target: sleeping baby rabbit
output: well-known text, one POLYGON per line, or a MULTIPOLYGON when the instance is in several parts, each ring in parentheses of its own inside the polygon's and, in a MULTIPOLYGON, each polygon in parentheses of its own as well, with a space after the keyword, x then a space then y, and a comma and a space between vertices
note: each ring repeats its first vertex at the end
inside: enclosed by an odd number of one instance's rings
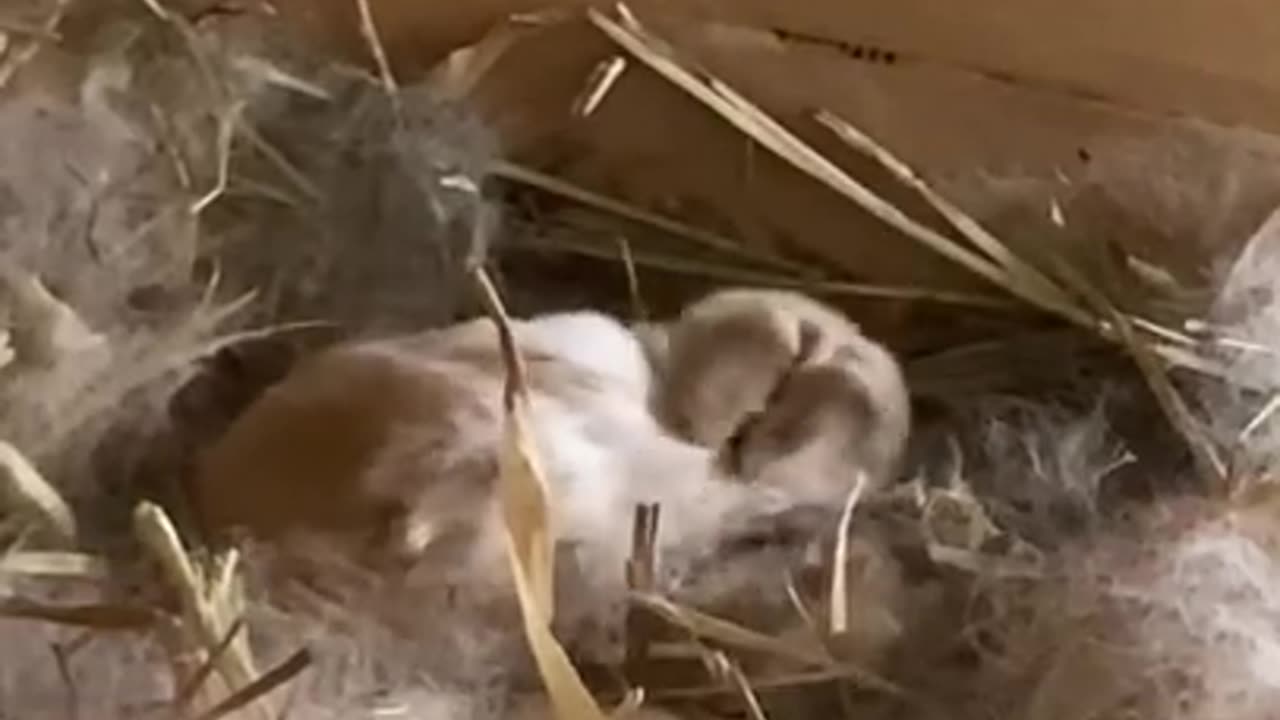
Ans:
MULTIPOLYGON (((262 394, 199 459, 191 493, 199 513, 213 532, 238 528, 266 541, 319 534, 339 539, 367 563, 415 563, 434 556, 460 576, 492 579, 500 585, 507 572, 496 487, 502 420, 504 369, 495 326, 485 318, 415 335, 341 344, 300 363, 288 376, 262 394)), ((530 396, 530 426, 547 475, 551 505, 562 546, 574 548, 577 567, 620 593, 634 507, 641 503, 660 503, 663 514, 660 554, 675 564, 690 556, 713 552, 722 537, 784 511, 790 503, 784 493, 731 482, 716 465, 713 451, 675 437, 661 428, 646 405, 652 378, 640 344, 623 325, 603 315, 582 312, 556 314, 513 323, 513 332, 526 365, 530 396)))
MULTIPOLYGON (((325 568, 326 552, 348 555, 361 572, 404 579, 387 592, 374 580, 355 580, 358 594, 338 605, 384 614, 410 646, 440 648, 498 632, 506 648, 523 648, 512 592, 497 485, 505 370, 495 325, 486 318, 413 335, 342 343, 307 358, 256 400, 198 460, 191 494, 210 531, 241 530, 270 545, 300 547, 316 561, 298 565, 303 572, 325 568), (327 538, 318 554, 309 540, 327 538)), ((631 549, 631 525, 636 504, 659 503, 658 589, 697 606, 702 598, 715 607, 725 596, 785 598, 787 572, 819 538, 833 530, 843 497, 818 496, 794 481, 742 482, 718 459, 719 449, 678 437, 663 427, 650 409, 649 398, 668 392, 654 376, 640 340, 621 323, 593 312, 570 312, 513 321, 514 339, 526 366, 531 432, 546 474, 557 542, 557 633, 578 657, 616 663, 627 594, 624 566, 631 549)), ((782 472, 785 461, 768 453, 790 454, 817 473, 848 473, 834 463, 847 439, 811 441, 805 434, 858 430, 847 407, 862 391, 852 377, 866 362, 860 357, 843 357, 838 343, 825 356, 834 362, 793 374, 754 426, 742 433, 740 465, 763 479, 782 472), (813 402, 820 413, 810 420, 804 403, 813 402), (834 382, 840 393, 821 391, 834 382)), ((527 660, 505 649, 475 666, 527 668, 527 660)), ((428 658, 433 683, 467 670, 428 658)), ((672 333, 677 348, 698 342, 688 325, 672 333)), ((718 379, 718 366, 709 362, 698 370, 718 379)), ((766 611, 792 611, 765 601, 766 611)), ((712 322, 705 332, 724 332, 712 322)))

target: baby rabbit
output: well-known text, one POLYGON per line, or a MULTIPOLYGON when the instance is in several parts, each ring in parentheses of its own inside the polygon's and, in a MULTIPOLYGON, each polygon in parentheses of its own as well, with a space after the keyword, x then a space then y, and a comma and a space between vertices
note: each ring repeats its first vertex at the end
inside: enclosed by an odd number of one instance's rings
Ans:
MULTIPOLYGON (((460 573, 503 577, 507 574, 496 485, 501 432, 504 371, 495 325, 484 318, 412 336, 341 344, 300 363, 288 376, 262 394, 198 460, 191 494, 198 512, 212 531, 240 528, 263 540, 318 534, 341 539, 371 561, 420 561, 426 556, 440 558, 460 573)), ((525 362, 531 399, 529 424, 546 471, 557 528, 564 546, 574 548, 582 574, 621 586, 634 506, 658 502, 664 508, 659 552, 675 564, 686 556, 713 552, 722 537, 786 509, 786 496, 728 481, 716 467, 713 451, 675 438, 661 428, 647 407, 651 378, 640 343, 621 323, 595 313, 564 313, 514 323, 513 332, 525 362)))
MULTIPOLYGON (((414 335, 338 344, 307 359, 261 395, 198 460, 192 488, 196 509, 214 532, 241 528, 272 548, 300 548, 268 572, 267 593, 319 580, 338 606, 379 618, 409 647, 430 648, 424 672, 434 682, 469 682, 464 675, 478 667, 523 677, 530 672, 513 598, 497 482, 505 369, 494 323, 480 319, 414 335), (466 647, 485 634, 498 636, 484 661, 462 664, 446 647, 466 647)), ((531 432, 546 474, 557 541, 556 633, 580 660, 615 663, 621 660, 621 635, 628 594, 624 568, 631 549, 631 526, 636 504, 661 505, 656 551, 659 592, 670 592, 694 607, 765 594, 759 612, 793 613, 784 587, 788 569, 835 526, 841 503, 796 492, 799 482, 744 483, 727 473, 714 448, 679 439, 660 424, 649 406, 655 382, 641 343, 624 325, 603 315, 579 311, 513 321, 513 335, 526 367, 531 432)), ((767 452, 794 452, 791 444, 766 437, 792 417, 798 425, 790 440, 805 452, 804 432, 816 428, 799 412, 813 391, 802 376, 784 396, 778 421, 753 428, 743 465, 765 473, 767 452)), ((749 619, 754 606, 739 610, 749 619)))
POLYGON ((898 361, 886 347, 863 334, 855 323, 833 308, 793 291, 732 287, 712 293, 688 306, 670 324, 637 328, 660 375, 653 397, 654 410, 668 427, 690 441, 719 450, 732 473, 747 481, 792 483, 794 490, 819 494, 833 487, 832 477, 850 478, 860 468, 874 487, 889 482, 904 452, 911 423, 909 394, 898 361))

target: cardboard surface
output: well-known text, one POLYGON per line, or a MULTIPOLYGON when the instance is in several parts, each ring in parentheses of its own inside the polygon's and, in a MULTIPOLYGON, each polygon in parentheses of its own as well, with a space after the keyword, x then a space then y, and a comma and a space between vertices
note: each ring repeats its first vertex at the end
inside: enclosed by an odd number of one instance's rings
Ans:
MULTIPOLYGON (((1047 0, 952 2, 948 0, 897 0, 893 2, 773 2, 769 0, 635 0, 628 4, 642 17, 665 15, 687 25, 709 23, 780 31, 818 46, 874 46, 895 52, 905 61, 944 66, 1088 96, 1107 97, 1156 111, 1191 113, 1227 123, 1246 123, 1273 130, 1280 128, 1280 17, 1269 0, 1078 0, 1069 4, 1047 0)), ((612 3, 583 0, 472 0, 447 3, 410 0, 369 0, 379 28, 393 57, 405 72, 440 59, 452 49, 474 42, 511 15, 552 8, 610 7, 612 3)), ((354 0, 275 0, 282 12, 307 24, 315 33, 353 53, 362 51, 354 0)))
MULTIPOLYGON (((875 191, 926 219, 923 203, 811 120, 814 110, 831 109, 956 195, 979 219, 1018 242, 1080 243, 1104 237, 1188 283, 1201 279, 1224 245, 1239 242, 1280 198, 1280 178, 1264 168, 1280 165, 1280 154, 1269 137, 1198 126, 1178 114, 1266 129, 1280 128, 1280 17, 1256 0, 1051 3, 1047 0, 958 4, 934 0, 882 3, 774 3, 761 0, 639 0, 628 5, 644 23, 686 56, 741 92, 875 191), (1221 199, 1232 222, 1209 228, 1201 210, 1207 199, 1221 199), (989 192, 983 178, 1029 180, 1014 192, 989 192), (1262 169, 1240 178, 1229 157, 1244 154, 1262 169)), ((759 247, 780 247, 821 261, 847 280, 958 291, 990 291, 985 282, 910 240, 767 152, 669 82, 632 60, 589 117, 571 111, 598 64, 627 54, 573 12, 588 3, 572 0, 486 0, 452 4, 370 0, 382 38, 401 78, 412 78, 431 69, 467 78, 466 95, 496 129, 511 157, 569 181, 759 247), (551 8, 565 17, 543 25, 509 22, 512 15, 551 8), (468 44, 484 51, 454 53, 468 44)), ((922 303, 853 301, 868 324, 892 333, 900 346, 942 345, 994 331, 1018 318, 962 316, 922 303)), ((327 42, 362 60, 368 58, 352 0, 279 0, 278 5, 327 42)))

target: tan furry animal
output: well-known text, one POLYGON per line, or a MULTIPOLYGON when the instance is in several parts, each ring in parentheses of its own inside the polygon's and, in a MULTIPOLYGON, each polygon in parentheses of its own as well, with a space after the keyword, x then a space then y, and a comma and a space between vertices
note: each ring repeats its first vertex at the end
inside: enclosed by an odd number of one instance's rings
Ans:
POLYGON ((836 309, 796 292, 753 288, 732 288, 714 292, 691 304, 669 323, 636 328, 661 379, 656 384, 652 402, 661 420, 683 438, 721 451, 732 472, 745 480, 792 482, 808 478, 811 491, 847 485, 830 481, 836 477, 852 479, 855 469, 864 469, 872 485, 881 486, 891 479, 905 450, 911 422, 909 393, 897 359, 884 345, 863 334, 857 325, 836 309))
MULTIPOLYGON (((454 526, 473 520, 492 496, 501 426, 501 403, 504 369, 493 324, 484 319, 412 336, 341 344, 302 362, 284 380, 267 390, 200 459, 193 489, 201 514, 215 530, 236 525, 264 538, 303 528, 347 535, 362 542, 402 543, 411 554, 454 526), (418 527, 400 538, 378 537, 408 523, 418 527)), ((684 461, 684 472, 707 474, 702 453, 659 432, 643 407, 650 375, 638 345, 626 329, 604 316, 583 313, 556 315, 516 324, 515 329, 532 388, 534 424, 556 491, 564 491, 563 501, 606 502, 612 492, 625 492, 628 486, 616 475, 624 469, 605 467, 635 444, 653 443, 684 461), (614 480, 580 479, 574 474, 580 468, 612 472, 614 480)), ((666 455, 659 451, 638 457, 661 464, 666 455)))
MULTIPOLYGON (((493 651, 464 665, 450 655, 423 660, 433 681, 467 685, 469 671, 530 673, 511 590, 502 515, 495 490, 505 368, 492 322, 477 320, 416 335, 339 344, 304 361, 257 399, 199 459, 191 488, 199 512, 212 531, 244 529, 271 549, 287 548, 262 586, 287 586, 298 576, 332 577, 326 595, 362 616, 376 616, 410 647, 448 648, 471 637, 492 637, 493 651)), ((830 539, 843 499, 817 496, 798 483, 743 483, 726 472, 714 449, 680 439, 660 425, 650 408, 654 379, 640 342, 625 326, 603 315, 586 312, 556 314, 514 322, 513 333, 527 369, 533 437, 546 471, 558 547, 556 632, 578 659, 612 663, 621 661, 621 632, 627 596, 625 575, 634 509, 638 503, 660 503, 658 589, 694 606, 718 606, 726 598, 761 600, 736 609, 745 620, 759 614, 793 616, 786 578, 818 539, 830 539)), ((743 463, 765 471, 768 448, 795 453, 790 444, 761 441, 743 463)), ((876 625, 858 635, 872 657, 893 636, 876 625)), ((808 393, 802 377, 781 405, 780 423, 808 393)), ((857 618, 869 617, 870 602, 861 598, 857 618)), ((875 595, 887 594, 872 582, 865 589, 875 595)), ((798 458, 812 463, 801 442, 798 458)))
MULTIPOLYGON (((440 563, 440 573, 505 587, 507 567, 496 485, 504 372, 495 327, 486 319, 418 335, 338 345, 305 361, 255 401, 200 458, 191 491, 199 513, 212 531, 239 529, 271 542, 319 535, 338 539, 367 565, 388 566, 440 563)), ((681 440, 662 429, 648 409, 649 368, 637 339, 621 324, 595 313, 566 313, 517 322, 513 329, 526 364, 531 396, 531 428, 546 471, 560 544, 572 554, 570 566, 603 597, 621 596, 634 507, 641 503, 661 503, 663 510, 659 550, 673 577, 738 531, 755 533, 794 504, 784 492, 754 488, 725 479, 709 450, 681 440)))

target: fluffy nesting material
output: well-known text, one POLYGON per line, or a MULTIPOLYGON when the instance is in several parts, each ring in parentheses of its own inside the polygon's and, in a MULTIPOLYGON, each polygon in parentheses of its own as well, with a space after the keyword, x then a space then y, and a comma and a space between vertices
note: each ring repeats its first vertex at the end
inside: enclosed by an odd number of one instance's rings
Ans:
POLYGON ((1210 337, 1218 356, 1238 381, 1235 386, 1209 385, 1201 389, 1202 402, 1210 409, 1213 420, 1208 427, 1219 443, 1228 450, 1235 471, 1243 478, 1274 476, 1280 457, 1280 426, 1276 421, 1277 404, 1271 399, 1280 382, 1280 355, 1277 341, 1280 319, 1276 280, 1280 265, 1280 214, 1272 213, 1260 226, 1234 262, 1222 272, 1221 289, 1210 317, 1216 323, 1210 337))
MULTIPOLYGON (((1137 523, 1099 533, 1086 542, 1072 544, 1057 555, 1053 573, 1020 600, 1006 596, 1003 611, 1011 614, 997 624, 982 685, 989 695, 973 713, 995 712, 1031 720, 1097 718, 1153 717, 1186 719, 1271 717, 1280 694, 1274 671, 1278 609, 1274 596, 1280 577, 1271 530, 1263 524, 1242 523, 1238 510, 1197 500, 1162 503, 1138 512, 1137 523)), ((1264 509, 1267 524, 1275 522, 1273 507, 1264 509)))
MULTIPOLYGON (((115 3, 72 9, 62 26, 65 42, 44 48, 22 67, 0 106, 0 259, 5 270, 0 288, 0 315, 17 356, 4 372, 0 434, 26 452, 72 497, 94 493, 88 455, 107 426, 163 427, 162 403, 219 332, 299 321, 320 321, 377 329, 419 327, 449 319, 457 309, 457 268, 472 251, 476 224, 489 215, 477 188, 490 145, 478 127, 419 88, 407 88, 394 121, 390 102, 370 78, 314 60, 290 42, 287 31, 256 15, 208 20, 192 28, 157 17, 142 3, 115 3), (82 335, 103 340, 89 350, 64 351, 56 362, 39 347, 49 319, 23 297, 45 291, 83 325, 82 335), (246 293, 257 294, 255 302, 228 323, 227 312, 246 293)), ((44 19, 35 8, 28 24, 44 19)))
MULTIPOLYGON (((308 57, 282 28, 260 15, 210 15, 190 25, 152 9, 185 10, 179 3, 126 2, 44 3, 6 7, 6 20, 31 28, 64 11, 57 44, 40 35, 8 34, 0 60, 8 84, 0 90, 0 434, 29 458, 78 512, 85 550, 106 551, 119 563, 108 580, 83 579, 89 590, 67 594, 83 581, 45 578, 14 586, 6 573, 0 596, 55 603, 157 602, 154 576, 136 572, 127 515, 140 495, 165 495, 186 451, 168 416, 170 395, 211 351, 239 328, 318 320, 374 330, 435 325, 457 312, 457 268, 485 235, 488 209, 477 188, 491 146, 483 130, 421 88, 406 88, 398 120, 378 83, 360 73, 308 57), (41 48, 26 64, 28 40, 41 48)), ((136 717, 137 704, 171 699, 175 690, 166 660, 174 648, 160 646, 156 637, 92 631, 84 650, 69 651, 72 681, 63 680, 48 643, 78 636, 35 621, 12 621, 0 627, 6 662, 0 664, 0 714, 33 717, 93 716, 136 717)), ((26 521, 0 509, 0 564, 18 550, 42 549, 26 521)))
POLYGON ((1202 340, 1229 367, 1238 387, 1205 378, 1180 378, 1198 390, 1205 427, 1231 454, 1237 492, 1230 497, 1189 496, 1174 490, 1186 486, 1187 465, 1164 471, 1143 452, 1133 453, 1106 418, 1115 414, 1113 401, 1075 412, 1038 403, 1007 403, 963 443, 966 449, 982 447, 987 455, 951 477, 966 482, 1014 544, 984 541, 984 550, 1004 559, 964 567, 977 576, 977 595, 955 640, 978 670, 972 674, 947 663, 925 664, 918 683, 922 696, 950 708, 950 716, 1074 720, 1086 718, 1260 718, 1273 716, 1279 687, 1274 672, 1280 579, 1280 544, 1276 543, 1275 458, 1268 394, 1256 390, 1276 384, 1273 294, 1276 274, 1270 260, 1275 224, 1273 215, 1248 242, 1241 257, 1223 276, 1209 317, 1218 323, 1202 340), (1030 564, 1012 562, 1018 543, 1029 539, 1038 550, 1030 564))
POLYGON ((173 697, 174 687, 164 670, 168 655, 151 637, 129 632, 87 634, 44 623, 27 620, 2 620, 0 624, 0 637, 5 644, 5 670, 0 675, 0 716, 50 720, 79 717, 124 718, 155 710, 153 705, 173 697))
MULTIPOLYGON (((101 4, 69 29, 47 75, 29 76, 0 101, 0 419, 0 435, 28 453, 88 518, 111 514, 100 498, 103 475, 127 474, 141 459, 121 450, 165 429, 168 392, 222 329, 317 319, 369 334, 434 325, 457 314, 460 262, 482 251, 493 210, 475 190, 493 149, 483 130, 418 87, 400 97, 400 116, 370 77, 305 57, 262 17, 219 19, 190 35, 131 1, 101 4), (235 323, 222 322, 227 302, 252 289, 259 295, 235 323)), ((762 691, 772 718, 831 716, 855 706, 859 717, 1164 718, 1264 718, 1276 707, 1277 546, 1269 484, 1245 499, 1156 502, 1120 519, 1109 492, 1130 455, 1091 396, 1082 413, 1026 402, 975 402, 967 417, 988 462, 957 465, 881 534, 862 513, 855 517, 848 613, 854 623, 841 656, 888 669, 906 697, 855 699, 801 685, 783 697, 762 691)), ((264 667, 306 644, 315 661, 291 686, 293 717, 549 718, 504 586, 501 546, 480 548, 493 585, 463 591, 432 572, 375 575, 323 547, 285 558, 266 548, 249 548, 252 639, 264 667), (321 589, 296 578, 300 558, 330 579, 321 589)), ((832 613, 825 604, 837 507, 749 516, 725 538, 716 523, 734 515, 679 482, 708 452, 684 447, 663 459, 646 422, 629 415, 608 429, 550 403, 542 444, 575 449, 576 466, 550 459, 582 492, 560 510, 578 519, 579 544, 562 557, 562 615, 557 628, 581 658, 616 662, 632 502, 663 500, 665 528, 683 540, 663 546, 661 588, 680 600, 780 635, 811 641, 832 613), (622 438, 636 462, 622 473, 599 448, 622 438), (640 477, 635 493, 593 482, 617 476, 640 477), (761 543, 798 529, 823 542, 761 543)), ((1084 169, 1050 181, 955 182, 975 194, 961 200, 1000 230, 1053 225, 1084 240, 1142 229, 1139 251, 1166 236, 1229 245, 1280 198, 1270 141, 1185 127, 1156 143, 1111 141, 1090 146, 1084 169)), ((173 697, 168 648, 158 634, 94 634, 86 646, 67 650, 66 674, 49 646, 78 646, 77 633, 27 621, 0 622, 0 715, 132 717, 142 704, 173 697)), ((1214 317, 1228 326, 1218 345, 1239 374, 1257 386, 1275 385, 1273 220, 1227 280, 1214 317)), ((1268 397, 1218 388, 1203 395, 1219 438, 1241 438, 1238 467, 1265 478, 1275 461, 1268 397)), ((1210 299, 1180 286, 1198 271, 1163 270, 1140 259, 1129 267, 1173 318, 1210 299)), ((5 584, 3 593, 62 601, 138 599, 118 588, 70 594, 62 583, 5 584)), ((748 670, 776 675, 811 670, 757 657, 743 660, 748 670)), ((1155 472, 1140 451, 1134 465, 1152 487, 1166 488, 1179 479, 1155 472)), ((612 370, 614 356, 586 342, 584 361, 612 370)))

